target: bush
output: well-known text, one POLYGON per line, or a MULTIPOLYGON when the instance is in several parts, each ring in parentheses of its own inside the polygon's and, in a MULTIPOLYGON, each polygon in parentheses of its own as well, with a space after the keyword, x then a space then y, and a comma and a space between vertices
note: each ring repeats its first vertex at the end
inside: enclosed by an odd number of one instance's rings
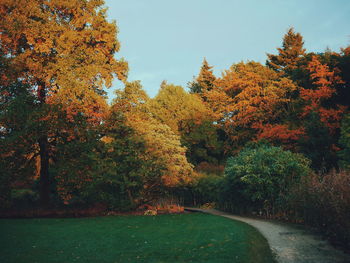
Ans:
POLYGON ((200 173, 207 174, 211 174, 219 176, 223 175, 224 170, 224 166, 220 165, 214 165, 207 162, 201 162, 200 164, 196 166, 195 170, 200 173))
POLYGON ((339 142, 343 148, 338 154, 340 158, 340 162, 339 163, 342 168, 346 169, 350 169, 350 114, 349 114, 343 119, 341 129, 341 134, 339 142))
POLYGON ((303 183, 303 194, 299 192, 300 196, 304 196, 303 200, 300 204, 303 206, 301 208, 304 212, 303 218, 307 224, 317 227, 327 234, 333 241, 343 244, 350 250, 350 172, 341 171, 341 172, 332 171, 325 175, 313 175, 303 183))
POLYGON ((37 201, 38 201, 39 197, 37 193, 30 189, 13 189, 11 193, 11 198, 13 205, 14 208, 27 208, 34 205, 37 201))
POLYGON ((185 205, 192 206, 198 206, 202 205, 206 203, 216 202, 218 201, 219 193, 221 188, 222 176, 218 176, 214 174, 198 174, 199 176, 189 185, 181 189, 177 189, 180 191, 176 194, 183 197, 185 205))
POLYGON ((286 214, 290 213, 288 205, 290 201, 293 197, 290 191, 295 185, 299 183, 301 178, 306 177, 311 173, 310 165, 310 161, 300 154, 293 153, 289 151, 286 151, 279 147, 275 147, 263 144, 258 144, 243 149, 237 156, 229 158, 225 170, 225 176, 223 188, 223 194, 221 198, 221 204, 229 203, 235 212, 251 212, 254 210, 264 211, 266 215, 271 216, 279 212, 286 214), (242 210, 245 206, 247 208, 242 210))

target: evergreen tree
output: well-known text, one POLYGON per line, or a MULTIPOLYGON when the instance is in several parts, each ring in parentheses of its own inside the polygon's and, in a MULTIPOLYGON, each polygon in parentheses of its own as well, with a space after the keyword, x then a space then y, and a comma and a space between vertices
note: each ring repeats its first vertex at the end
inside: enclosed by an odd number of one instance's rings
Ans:
POLYGON ((293 28, 289 28, 283 39, 282 48, 277 48, 278 52, 278 55, 271 54, 267 54, 268 58, 266 62, 267 66, 268 66, 278 72, 281 72, 285 74, 290 75, 292 71, 297 69, 298 63, 305 54, 305 50, 303 47, 304 41, 303 43, 303 38, 300 33, 295 33, 293 28))
POLYGON ((340 165, 341 167, 346 169, 350 169, 350 116, 349 114, 344 117, 341 128, 341 134, 339 142, 343 148, 338 154, 340 158, 340 165))
POLYGON ((216 79, 216 78, 213 73, 212 66, 209 66, 209 65, 206 59, 204 59, 202 65, 201 69, 198 76, 194 82, 190 83, 190 92, 193 93, 203 93, 210 90, 214 87, 214 83, 216 79))

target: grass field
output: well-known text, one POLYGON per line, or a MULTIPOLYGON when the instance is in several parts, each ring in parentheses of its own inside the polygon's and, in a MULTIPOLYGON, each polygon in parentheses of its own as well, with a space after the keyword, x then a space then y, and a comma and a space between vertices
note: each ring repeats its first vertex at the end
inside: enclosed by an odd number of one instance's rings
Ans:
POLYGON ((0 219, 0 262, 32 263, 37 262, 49 263, 54 262, 156 262, 242 262, 273 262, 271 252, 265 239, 253 228, 246 224, 215 216, 197 213, 193 214, 146 216, 116 216, 89 218, 51 219, 0 219))

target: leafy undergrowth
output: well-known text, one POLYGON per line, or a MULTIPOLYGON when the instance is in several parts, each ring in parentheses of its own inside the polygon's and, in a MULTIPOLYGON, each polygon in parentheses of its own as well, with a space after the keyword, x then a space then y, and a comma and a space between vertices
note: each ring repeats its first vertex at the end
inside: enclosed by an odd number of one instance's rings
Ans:
POLYGON ((215 216, 199 214, 162 215, 156 216, 114 216, 90 218, 32 219, 0 219, 0 248, 1 262, 116 262, 252 262, 273 262, 271 251, 265 239, 253 228, 243 223, 215 216))

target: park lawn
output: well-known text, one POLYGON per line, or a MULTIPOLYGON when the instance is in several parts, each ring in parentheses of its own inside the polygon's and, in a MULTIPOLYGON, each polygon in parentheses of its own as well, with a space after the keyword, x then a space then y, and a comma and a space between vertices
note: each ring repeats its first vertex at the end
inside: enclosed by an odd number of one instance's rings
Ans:
POLYGON ((199 213, 187 214, 148 216, 113 216, 89 218, 19 219, 0 219, 0 262, 4 263, 11 262, 19 263, 24 262, 28 263, 41 262, 45 263, 56 262, 154 262, 243 262, 274 262, 269 246, 263 236, 253 228, 247 224, 216 216, 199 213))

